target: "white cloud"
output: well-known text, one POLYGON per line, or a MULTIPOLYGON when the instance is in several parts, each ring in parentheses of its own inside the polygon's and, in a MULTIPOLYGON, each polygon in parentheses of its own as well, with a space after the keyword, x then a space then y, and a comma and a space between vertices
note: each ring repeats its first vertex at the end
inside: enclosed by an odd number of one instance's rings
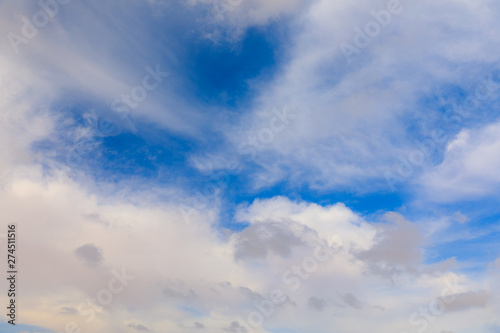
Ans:
POLYGON ((53 87, 34 76, 25 68, 17 67, 11 62, 7 61, 4 57, 0 57, 0 98, 0 147, 2 151, 2 157, 0 161, 0 176, 2 180, 1 184, 8 182, 12 166, 32 162, 37 157, 30 155, 32 142, 48 137, 53 129, 56 117, 49 109, 51 98, 54 94, 53 87))
POLYGON ((375 20, 370 14, 371 10, 387 10, 388 2, 348 1, 317 1, 306 11, 302 11, 290 26, 293 38, 285 58, 272 82, 257 82, 255 87, 260 93, 254 102, 253 112, 230 132, 229 138, 236 147, 251 133, 255 133, 267 126, 268 118, 262 113, 285 104, 298 114, 288 129, 276 136, 273 142, 262 148, 255 161, 263 168, 256 172, 254 182, 260 187, 286 180, 309 185, 314 188, 355 189, 362 192, 388 187, 383 178, 385 172, 393 170, 400 156, 407 156, 415 146, 416 134, 408 129, 413 127, 427 135, 432 130, 436 119, 441 116, 434 107, 423 102, 427 97, 437 95, 452 84, 467 90, 471 81, 479 79, 478 69, 490 68, 498 49, 498 36, 491 35, 498 23, 491 15, 499 9, 490 2, 481 1, 441 2, 417 2, 401 1, 403 9, 401 13, 393 16, 390 23, 348 64, 339 46, 343 42, 353 43, 354 27, 364 27, 366 23, 375 20))
MULTIPOLYGON (((149 43, 152 39, 145 29, 140 17, 130 13, 137 5, 131 0, 128 5, 121 8, 122 12, 116 12, 110 3, 105 1, 96 2, 90 1, 83 3, 74 0, 58 7, 58 13, 43 26, 32 26, 39 31, 26 42, 19 45, 17 54, 7 38, 2 38, 0 44, 5 51, 3 55, 10 67, 23 69, 39 80, 57 88, 52 101, 64 100, 68 104, 86 102, 102 108, 104 112, 113 113, 111 105, 116 100, 121 100, 122 95, 130 95, 133 88, 142 85, 144 77, 148 74, 147 67, 164 72, 170 72, 171 76, 164 79, 158 87, 150 91, 146 91, 146 98, 137 106, 128 108, 130 117, 155 123, 174 132, 192 135, 196 133, 203 117, 197 110, 195 106, 185 102, 179 95, 178 85, 183 85, 182 80, 174 75, 175 54, 172 50, 150 48, 149 43), (95 13, 106 15, 106 20, 95 13)), ((26 17, 32 23, 34 14, 44 10, 38 3, 14 2, 2 2, 0 29, 6 34, 11 32, 23 37, 23 31, 28 30, 22 18, 26 17)), ((124 104, 118 104, 122 109, 124 104)))
MULTIPOLYGON (((155 200, 137 193, 131 201, 123 194, 135 192, 135 188, 123 188, 120 194, 107 194, 102 191, 90 191, 65 176, 48 176, 35 169, 28 174, 17 171, 10 185, 0 193, 0 206, 4 219, 18 223, 20 265, 24 322, 59 330, 71 319, 83 329, 98 333, 121 330, 133 323, 136 330, 142 322, 151 331, 181 332, 200 323, 208 333, 234 328, 233 321, 246 326, 249 314, 259 309, 277 288, 288 296, 287 301, 276 306, 259 333, 278 328, 294 328, 305 331, 330 332, 332 328, 350 332, 364 332, 369 327, 374 332, 405 329, 415 305, 427 305, 456 274, 440 269, 430 274, 418 257, 418 233, 399 215, 389 214, 387 223, 374 226, 342 204, 324 206, 303 202, 293 202, 280 197, 257 201, 239 209, 238 219, 252 223, 247 231, 222 233, 212 226, 217 220, 215 212, 205 211, 205 215, 185 224, 177 203, 155 200), (88 306, 81 306, 89 298, 96 298, 102 290, 108 288, 113 269, 120 271, 124 266, 127 274, 135 277, 123 291, 114 295, 111 304, 105 305, 94 321, 86 323, 88 306), (415 266, 417 273, 401 271, 391 283, 368 268, 383 262, 415 266), (75 255, 75 249, 93 243, 91 255, 99 254, 99 265, 87 265, 75 255), (325 261, 313 260, 321 239, 328 241, 334 257, 325 261), (254 240, 268 255, 257 255, 243 246, 245 240, 254 240), (311 306, 311 297, 324 298, 329 306, 311 306), (331 315, 339 316, 332 325, 331 315), (303 267, 300 274, 294 267, 303 267)), ((464 309, 459 313, 480 328, 485 317, 464 309)), ((459 293, 477 289, 475 282, 461 275, 459 293)), ((454 312, 442 316, 439 320, 454 327, 454 312)), ((483 309, 495 305, 493 299, 483 309)), ((327 253, 320 248, 319 256, 327 253)))
MULTIPOLYGON (((215 23, 231 33, 231 38, 238 39, 247 28, 255 26, 264 26, 278 19, 287 17, 289 18, 303 10, 314 1, 296 0, 276 0, 272 1, 260 0, 189 0, 188 4, 192 6, 202 4, 209 7, 211 16, 206 19, 215 23)), ((215 29, 215 35, 219 34, 221 29, 215 29)))
POLYGON ((432 200, 440 202, 447 202, 459 200, 467 200, 484 197, 496 193, 500 185, 500 175, 498 171, 500 167, 500 123, 494 123, 475 130, 463 130, 448 145, 442 162, 422 176, 421 183, 426 197, 432 200))

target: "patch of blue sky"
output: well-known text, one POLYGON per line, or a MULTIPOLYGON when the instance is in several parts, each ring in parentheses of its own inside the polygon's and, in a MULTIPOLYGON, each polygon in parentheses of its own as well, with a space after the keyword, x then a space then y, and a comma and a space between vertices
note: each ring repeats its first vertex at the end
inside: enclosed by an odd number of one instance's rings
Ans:
POLYGON ((271 80, 279 67, 282 56, 282 45, 287 42, 286 34, 281 27, 280 21, 267 26, 249 28, 239 40, 223 40, 216 42, 206 39, 195 39, 188 43, 187 49, 188 53, 183 65, 188 77, 192 83, 193 94, 200 101, 204 103, 228 108, 232 110, 241 109, 241 105, 248 105, 255 96, 256 89, 260 87, 257 83, 271 80))
MULTIPOLYGON (((467 207, 455 205, 454 209, 450 209, 445 216, 449 217, 448 226, 434 235, 427 243, 425 261, 430 264, 440 262, 447 259, 454 258, 461 263, 464 269, 475 270, 484 270, 488 269, 487 264, 495 260, 500 254, 500 249, 497 242, 500 238, 500 212, 496 209, 488 214, 484 211, 480 213, 474 210, 467 209, 467 207), (463 215, 457 218, 455 214, 458 212, 463 215)), ((430 210, 426 212, 428 218, 434 218, 438 214, 444 214, 430 210)), ((424 215, 420 212, 420 216, 424 215)))
POLYGON ((258 199, 263 200, 281 196, 297 202, 303 202, 314 203, 323 206, 327 206, 342 203, 371 222, 379 222, 380 215, 388 211, 399 211, 406 199, 399 193, 372 193, 360 194, 342 191, 317 191, 305 186, 294 186, 288 181, 279 182, 270 187, 260 189, 256 191, 251 189, 251 180, 246 176, 239 177, 232 177, 230 182, 223 192, 221 219, 220 227, 228 228, 232 230, 237 231, 244 229, 248 224, 243 221, 234 222, 234 214, 239 206, 250 204, 258 199))
POLYGON ((159 183, 176 183, 180 178, 192 176, 195 170, 189 166, 187 159, 192 148, 191 142, 162 131, 162 142, 155 141, 148 137, 141 136, 127 132, 123 132, 115 136, 104 137, 100 145, 96 146, 94 150, 85 155, 83 161, 78 167, 92 170, 96 180, 113 180, 117 182, 132 176, 145 179, 145 183, 149 180, 154 180, 159 183))
MULTIPOLYGON (((426 263, 437 263, 454 257, 460 263, 460 267, 462 271, 480 272, 488 269, 488 264, 496 260, 500 254, 498 246, 498 239, 500 239, 500 230, 486 232, 482 235, 475 235, 468 232, 463 233, 460 238, 454 241, 427 247, 426 252, 426 263)), ((449 233, 457 232, 450 229, 449 233)))
POLYGON ((195 317, 200 318, 206 316, 206 314, 199 310, 195 308, 188 306, 180 306, 179 309, 190 314, 195 317))
POLYGON ((283 181, 257 192, 247 190, 249 189, 235 186, 231 189, 231 197, 236 202, 252 202, 256 199, 271 198, 277 196, 282 196, 294 201, 312 202, 324 206, 333 205, 340 202, 344 203, 346 206, 363 215, 370 215, 382 210, 395 210, 402 206, 403 202, 403 198, 400 193, 371 193, 359 194, 352 192, 339 190, 321 191, 316 190, 304 185, 300 185, 294 186, 290 181, 283 181))

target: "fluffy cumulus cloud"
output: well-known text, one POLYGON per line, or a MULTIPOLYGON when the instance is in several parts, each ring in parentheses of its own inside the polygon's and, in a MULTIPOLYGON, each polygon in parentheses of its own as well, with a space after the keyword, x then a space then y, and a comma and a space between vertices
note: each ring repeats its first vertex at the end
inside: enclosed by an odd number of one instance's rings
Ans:
POLYGON ((186 222, 176 204, 154 204, 137 199, 127 202, 114 196, 103 198, 99 193, 93 194, 63 176, 44 176, 34 172, 29 176, 17 176, 1 194, 2 215, 10 221, 17 221, 21 233, 19 255, 23 262, 23 321, 61 332, 68 325, 77 325, 80 329, 104 332, 125 330, 181 332, 195 328, 210 332, 270 332, 276 329, 328 332, 333 328, 357 333, 369 326, 374 332, 411 330, 428 325, 434 329, 456 329, 467 323, 469 328, 492 320, 496 298, 476 281, 449 271, 433 271, 424 265, 414 240, 407 239, 409 232, 419 233, 413 223, 392 212, 378 224, 370 223, 342 204, 323 206, 305 202, 294 202, 281 197, 258 201, 239 209, 238 220, 251 223, 244 232, 218 233, 209 217, 186 222), (440 297, 445 299, 436 305, 431 302, 440 297), (442 314, 439 304, 447 308, 442 314), (438 319, 428 321, 425 316, 438 319))

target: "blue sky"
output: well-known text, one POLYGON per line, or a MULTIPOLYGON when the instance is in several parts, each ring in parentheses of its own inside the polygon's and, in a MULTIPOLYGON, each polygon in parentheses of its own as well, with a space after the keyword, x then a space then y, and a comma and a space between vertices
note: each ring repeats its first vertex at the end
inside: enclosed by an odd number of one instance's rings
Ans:
POLYGON ((194 329, 207 332, 366 332, 498 332, 500 253, 500 197, 500 66, 497 34, 499 5, 490 1, 444 1, 220 0, 178 0, 73 1, 0 1, 1 132, 3 155, 0 165, 0 191, 4 221, 15 221, 21 226, 20 267, 19 325, 14 328, 0 318, 0 332, 63 332, 72 321, 84 332, 182 332, 194 329), (273 290, 289 288, 286 275, 291 265, 307 263, 319 242, 337 250, 331 261, 319 262, 297 290, 286 290, 286 301, 270 302, 273 290), (418 311, 442 295, 443 288, 455 297, 432 321, 418 311), (105 289, 114 299, 87 321, 85 302, 105 289), (124 267, 136 277, 121 292, 112 292, 113 272, 124 267), (270 315, 260 306, 274 304, 270 315))

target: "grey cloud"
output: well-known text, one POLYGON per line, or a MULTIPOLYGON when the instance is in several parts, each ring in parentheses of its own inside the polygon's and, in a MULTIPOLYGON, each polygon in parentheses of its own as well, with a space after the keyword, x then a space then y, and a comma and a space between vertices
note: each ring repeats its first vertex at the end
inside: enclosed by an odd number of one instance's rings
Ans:
POLYGON ((139 331, 150 331, 150 329, 143 325, 141 324, 131 323, 127 325, 127 327, 132 328, 139 331))
POLYGON ((363 307, 364 305, 362 301, 361 301, 355 296, 351 293, 347 293, 343 295, 341 295, 341 298, 344 304, 351 307, 358 309, 364 308, 363 307))
POLYGON ((234 321, 226 328, 224 328, 224 331, 234 333, 247 333, 247 329, 244 327, 240 325, 238 321, 234 321))
POLYGON ((470 221, 470 218, 463 214, 459 211, 458 211, 453 215, 453 219, 457 222, 461 224, 464 224, 470 221))
POLYGON ((220 286, 224 288, 229 288, 233 285, 231 283, 227 281, 222 281, 224 282, 219 283, 220 286))
MULTIPOLYGON (((265 297, 256 292, 255 292, 250 289, 246 287, 240 287, 239 286, 238 291, 245 296, 251 302, 261 302, 264 300, 269 300, 273 297, 269 294, 265 297)), ((297 306, 295 302, 291 300, 291 299, 288 295, 284 294, 283 296, 285 300, 284 301, 274 305, 278 308, 280 308, 285 306, 288 304, 295 307, 297 306)))
POLYGON ((224 281, 217 284, 217 285, 219 288, 210 287, 210 290, 214 293, 219 294, 221 293, 220 288, 225 289, 225 290, 233 288, 231 283, 227 281, 224 281))
POLYGON ((389 223, 378 227, 379 230, 375 245, 368 250, 355 253, 355 256, 366 263, 371 273, 392 279, 393 275, 405 272, 414 274, 418 271, 418 267, 421 262, 422 257, 421 246, 423 238, 419 230, 416 225, 408 221, 398 213, 391 212, 384 216, 389 223))
POLYGON ((187 292, 183 292, 177 291, 167 287, 167 288, 164 289, 163 294, 168 298, 187 299, 192 299, 196 298, 196 293, 191 289, 187 292))
MULTIPOLYGON (((331 305, 335 305, 336 307, 343 308, 349 307, 357 309, 361 309, 365 307, 365 303, 359 299, 352 293, 346 293, 344 294, 338 293, 338 298, 334 300, 329 298, 321 299, 323 298, 311 297, 309 300, 309 305, 314 308, 315 308, 319 311, 321 311, 325 308, 331 305)), ((379 306, 374 306, 371 308, 376 308, 381 310, 385 309, 379 306)))
POLYGON ((85 214, 84 217, 85 218, 94 222, 95 222, 108 226, 110 223, 101 219, 100 215, 96 213, 91 213, 93 214, 85 214))
POLYGON ((483 290, 479 291, 471 291, 464 293, 454 295, 456 297, 453 302, 446 304, 446 310, 450 312, 465 310, 471 308, 479 307, 480 308, 485 306, 488 302, 488 293, 483 290))
POLYGON ((310 296, 308 300, 308 305, 315 310, 319 311, 320 312, 322 311, 331 304, 331 300, 330 299, 326 299, 320 298, 314 296, 310 296))
POLYGON ((240 287, 239 286, 238 291, 244 295, 251 301, 260 301, 264 299, 265 298, 258 293, 257 293, 246 287, 240 287))
POLYGON ((89 243, 82 246, 81 246, 74 251, 75 255, 82 260, 87 264, 93 266, 100 264, 103 260, 102 250, 93 244, 89 243))
POLYGON ((236 260, 261 259, 266 258, 268 254, 273 253, 285 258, 291 255, 293 247, 301 246, 305 244, 299 236, 297 236, 291 228, 289 223, 266 222, 254 224, 242 231, 238 237, 235 247, 235 252, 234 256, 236 260))
POLYGON ((78 310, 72 307, 63 307, 60 309, 60 313, 66 315, 74 315, 78 313, 78 310))
POLYGON ((200 329, 205 328, 205 325, 199 322, 195 322, 194 326, 196 327, 194 328, 200 329))

